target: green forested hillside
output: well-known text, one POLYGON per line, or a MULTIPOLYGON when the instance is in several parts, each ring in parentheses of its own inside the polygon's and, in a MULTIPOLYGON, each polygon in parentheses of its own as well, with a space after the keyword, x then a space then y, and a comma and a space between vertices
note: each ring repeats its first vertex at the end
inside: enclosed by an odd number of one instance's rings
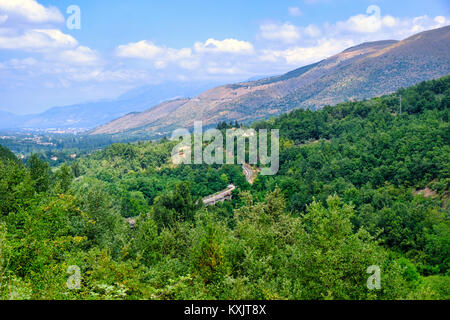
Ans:
POLYGON ((11 160, 17 162, 18 162, 18 160, 14 154, 8 149, 7 148, 0 145, 0 160, 4 162, 9 161, 7 160, 11 160))
POLYGON ((362 102, 353 102, 326 108, 319 112, 298 110, 268 122, 259 123, 254 126, 279 128, 286 147, 280 154, 280 173, 275 177, 256 180, 255 188, 262 190, 273 189, 276 184, 282 189, 286 197, 288 210, 300 215, 314 199, 324 202, 330 194, 336 193, 345 202, 354 206, 357 213, 352 220, 355 229, 362 227, 394 251, 403 253, 414 262, 422 274, 446 273, 450 262, 448 219, 448 192, 450 161, 450 132, 448 123, 450 100, 450 76, 436 81, 426 82, 393 95, 362 102), (399 96, 402 96, 402 113, 400 114, 399 96))
POLYGON ((117 144, 54 170, 36 154, 24 166, 3 149, 0 164, 0 297, 4 299, 370 299, 450 299, 450 228, 448 202, 450 135, 448 120, 450 109, 450 76, 402 90, 395 94, 361 102, 350 102, 316 111, 299 110, 264 122, 254 123, 253 128, 279 128, 281 137, 280 170, 276 176, 258 176, 253 185, 248 184, 239 165, 190 165, 175 166, 169 161, 174 142, 169 141, 117 144), (238 187, 232 201, 204 208, 200 197, 222 190, 231 182, 238 187), (381 268, 381 289, 368 290, 366 268, 375 264, 381 268), (66 283, 71 275, 67 273, 68 266, 78 266, 81 279, 80 289, 69 289, 66 283), (130 227, 128 217, 135 217, 135 223, 130 227), (399 105, 400 94, 402 98, 402 111, 399 105))

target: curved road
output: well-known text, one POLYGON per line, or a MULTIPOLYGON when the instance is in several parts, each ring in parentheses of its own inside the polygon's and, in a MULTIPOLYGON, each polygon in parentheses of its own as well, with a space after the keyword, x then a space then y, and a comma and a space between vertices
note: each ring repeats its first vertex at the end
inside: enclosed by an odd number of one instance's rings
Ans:
MULTIPOLYGON (((231 199, 231 195, 232 191, 236 188, 233 184, 231 184, 224 190, 209 196, 203 198, 203 203, 206 205, 213 205, 217 203, 218 202, 223 201, 227 199, 231 199)), ((256 171, 251 168, 246 162, 242 166, 244 175, 245 175, 247 181, 251 184, 252 184, 254 179, 256 175, 256 171)))
MULTIPOLYGON (((231 183, 227 188, 227 189, 206 197, 202 200, 205 206, 214 205, 218 202, 223 201, 230 197, 231 200, 232 191, 237 188, 231 183)), ((246 162, 242 166, 244 175, 249 183, 252 184, 257 172, 250 167, 246 162)), ((135 227, 136 217, 132 217, 134 218, 129 218, 125 219, 129 224, 132 229, 135 227)))
POLYGON ((242 166, 244 174, 247 180, 250 184, 253 184, 253 181, 256 176, 256 171, 251 168, 249 164, 245 163, 242 166))

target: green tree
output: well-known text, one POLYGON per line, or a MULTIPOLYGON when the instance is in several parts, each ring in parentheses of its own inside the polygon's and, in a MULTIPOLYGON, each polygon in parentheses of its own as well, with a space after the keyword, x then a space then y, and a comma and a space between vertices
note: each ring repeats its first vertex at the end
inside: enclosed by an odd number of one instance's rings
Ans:
POLYGON ((70 167, 65 164, 64 164, 54 173, 55 179, 55 190, 59 191, 59 192, 63 193, 67 192, 72 182, 73 178, 73 173, 70 167))
POLYGON ((198 207, 194 201, 191 193, 190 184, 186 182, 176 184, 175 190, 162 194, 156 198, 153 208, 153 218, 154 218, 159 230, 165 227, 172 227, 176 221, 193 221, 195 210, 198 207))
POLYGON ((46 162, 41 159, 38 154, 33 153, 27 161, 27 165, 30 171, 30 176, 34 183, 35 188, 37 192, 45 192, 49 189, 51 182, 51 172, 50 165, 46 162))

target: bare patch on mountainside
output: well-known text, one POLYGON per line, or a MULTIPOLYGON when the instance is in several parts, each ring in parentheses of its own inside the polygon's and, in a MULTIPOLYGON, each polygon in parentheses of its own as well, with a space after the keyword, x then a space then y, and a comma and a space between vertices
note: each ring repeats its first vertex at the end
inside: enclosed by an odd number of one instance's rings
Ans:
POLYGON ((426 187, 423 189, 417 190, 413 193, 416 195, 422 194, 425 197, 429 198, 436 197, 437 195, 437 193, 433 190, 428 187, 426 187))
POLYGON ((164 103, 144 112, 125 116, 93 130, 91 134, 107 133, 112 134, 121 133, 151 135, 165 135, 178 127, 192 128, 194 121, 203 121, 203 125, 212 125, 220 121, 253 121, 299 108, 309 108, 314 109, 347 101, 360 100, 391 93, 402 87, 407 87, 422 81, 438 78, 450 74, 450 26, 424 32, 401 41, 390 40, 364 43, 346 50, 336 55, 312 65, 306 66, 282 75, 256 81, 227 85, 208 90, 192 99, 183 99, 164 103))

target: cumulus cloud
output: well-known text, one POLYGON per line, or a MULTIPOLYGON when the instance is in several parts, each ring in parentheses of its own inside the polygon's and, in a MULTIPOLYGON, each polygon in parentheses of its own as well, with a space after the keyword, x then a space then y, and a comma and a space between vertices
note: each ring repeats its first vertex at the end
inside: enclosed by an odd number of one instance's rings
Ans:
POLYGON ((258 52, 258 60, 280 66, 284 65, 286 68, 308 64, 336 54, 347 48, 363 42, 391 39, 401 40, 417 33, 430 29, 442 27, 450 24, 449 17, 442 16, 430 17, 426 15, 417 17, 403 18, 383 14, 378 6, 372 5, 367 8, 365 13, 352 16, 345 20, 321 25, 312 24, 305 26, 297 26, 289 22, 265 24, 260 26, 260 39, 269 40, 258 52))
POLYGON ((310 37, 314 38, 318 37, 322 35, 322 32, 318 26, 311 24, 309 25, 303 29, 304 34, 305 34, 310 37))
POLYGON ((260 27, 260 38, 274 42, 279 46, 285 45, 286 46, 308 46, 325 36, 330 39, 337 41, 352 39, 356 42, 373 41, 387 39, 395 39, 400 40, 419 32, 445 26, 450 24, 449 17, 442 16, 430 17, 426 15, 415 17, 397 17, 387 14, 383 15, 379 6, 372 5, 367 8, 365 13, 354 15, 345 20, 339 21, 332 23, 327 22, 322 25, 312 24, 305 26, 301 26, 295 25, 289 22, 262 24, 260 27))
POLYGON ((93 65, 98 64, 100 60, 99 56, 97 52, 87 47, 83 46, 79 46, 75 49, 59 51, 53 55, 47 57, 61 62, 68 63, 75 65, 93 65))
POLYGON ((217 76, 230 75, 259 74, 263 72, 268 74, 285 71, 332 56, 350 47, 366 41, 372 41, 390 39, 403 39, 413 34, 427 29, 439 27, 449 24, 448 18, 441 16, 431 18, 427 16, 410 18, 400 18, 389 15, 382 15, 378 6, 369 6, 365 13, 352 16, 345 20, 323 24, 295 25, 290 22, 261 24, 255 44, 243 40, 231 39, 218 40, 211 38, 203 42, 197 42, 190 48, 177 49, 164 47, 145 40, 118 46, 115 51, 118 58, 133 58, 151 62, 154 69, 159 70, 164 69, 166 73, 178 70, 178 75, 183 74, 183 70, 194 71, 183 75, 195 76, 215 75, 217 76))
POLYGON ((149 60, 154 62, 154 66, 158 69, 166 68, 169 62, 177 62, 181 67, 189 69, 193 67, 193 62, 189 61, 192 57, 192 51, 190 48, 174 49, 156 45, 152 42, 143 40, 138 42, 124 45, 119 45, 116 49, 116 56, 124 58, 135 58, 149 60))
POLYGON ((263 39, 274 41, 279 41, 287 43, 294 43, 300 39, 300 32, 299 28, 293 25, 288 22, 281 25, 273 23, 261 25, 260 28, 260 34, 263 39))
POLYGON ((26 30, 22 33, 18 34, 17 30, 8 29, 0 30, 0 49, 9 49, 24 50, 28 51, 32 50, 39 51, 46 51, 57 48, 69 48, 77 46, 78 44, 77 40, 71 36, 64 33, 57 29, 36 29, 26 30))
MULTIPOLYGON (((62 21, 60 12, 56 9, 43 6, 33 0, 0 0, 0 50, 21 51, 21 57, 30 56, 23 59, 12 59, 0 62, 1 71, 0 86, 19 86, 25 83, 53 88, 63 88, 81 86, 91 87, 93 91, 101 85, 105 88, 121 85, 132 87, 153 81, 177 80, 214 80, 231 81, 242 80, 254 75, 282 73, 336 54, 347 48, 363 42, 390 39, 403 39, 418 32, 450 24, 450 17, 442 16, 397 17, 382 13, 377 6, 370 6, 366 12, 349 17, 340 21, 332 21, 322 24, 302 24, 301 19, 292 22, 286 21, 266 23, 261 24, 253 42, 233 38, 217 39, 212 37, 204 41, 193 42, 191 46, 180 48, 172 48, 146 40, 122 44, 116 47, 110 59, 105 60, 100 53, 79 43, 73 36, 64 33, 58 25, 62 21)), ((298 7, 289 7, 287 13, 296 18, 302 14, 298 7)))
POLYGON ((130 43, 125 45, 121 45, 117 48, 116 52, 119 57, 136 58, 149 59, 153 59, 163 54, 165 50, 162 48, 157 46, 151 42, 144 40, 134 43, 130 43))
POLYGON ((187 58, 191 57, 191 49, 187 48, 177 49, 169 48, 161 46, 158 46, 153 43, 149 41, 144 40, 136 43, 130 43, 126 45, 122 45, 118 46, 117 51, 117 55, 120 57, 138 58, 147 59, 160 59, 175 60, 187 58))
POLYGON ((321 39, 313 46, 305 46, 301 47, 299 46, 293 47, 283 50, 274 50, 266 49, 261 52, 260 60, 275 63, 286 63, 293 66, 299 66, 319 61, 320 60, 331 56, 347 48, 356 45, 352 40, 339 41, 335 41, 328 39, 321 39))
POLYGON ((20 59, 14 58, 9 60, 2 63, 0 63, 0 68, 4 69, 6 68, 10 68, 18 70, 19 69, 25 69, 28 67, 35 65, 37 62, 34 58, 30 57, 22 59, 20 59))
POLYGON ((196 52, 207 53, 222 53, 243 54, 249 54, 253 53, 254 49, 253 45, 249 42, 233 39, 225 39, 221 41, 210 38, 205 43, 199 42, 195 43, 194 48, 196 52))
POLYGON ((339 22, 335 26, 340 30, 350 31, 360 33, 374 33, 379 31, 384 27, 388 28, 392 28, 396 26, 398 22, 395 18, 389 15, 382 17, 381 14, 381 10, 378 6, 372 5, 367 8, 367 14, 361 14, 350 17, 347 21, 339 22))
POLYGON ((362 39, 366 41, 372 40, 391 39, 397 39, 399 40, 419 32, 431 29, 442 27, 450 23, 449 18, 442 16, 430 17, 426 15, 417 17, 405 18, 394 17, 390 15, 382 15, 381 10, 378 6, 372 5, 367 8, 366 14, 361 14, 353 16, 344 21, 340 21, 334 24, 329 25, 324 27, 326 34, 354 36, 357 39, 362 39))
POLYGON ((211 38, 204 42, 196 42, 192 48, 187 48, 175 49, 157 45, 150 41, 144 40, 137 42, 124 45, 119 45, 116 49, 116 56, 122 58, 136 58, 151 61, 155 69, 164 69, 172 65, 175 65, 184 69, 193 70, 199 67, 201 60, 204 64, 208 64, 208 57, 212 59, 218 55, 222 54, 233 55, 249 55, 254 53, 254 48, 251 43, 234 39, 216 40, 211 38))
POLYGON ((37 2, 36 0, 0 0, 0 13, 4 13, 8 15, 20 18, 27 22, 34 23, 45 23, 49 22, 56 23, 60 23, 64 22, 64 18, 60 11, 55 7, 45 7, 37 2))
POLYGON ((20 31, 4 28, 0 28, 0 49, 20 51, 37 54, 37 56, 47 61, 51 61, 63 63, 67 65, 91 65, 100 63, 101 59, 99 53, 85 46, 80 45, 78 41, 70 35, 64 33, 58 29, 32 29, 20 31))
POLYGON ((0 50, 6 50, 23 51, 36 54, 36 58, 57 63, 71 64, 76 65, 91 65, 100 62, 99 54, 95 51, 85 46, 81 46, 74 37, 61 31, 57 25, 64 21, 64 17, 58 9, 53 7, 46 7, 40 4, 35 0, 0 0, 0 23, 8 22, 0 26, 0 50))

